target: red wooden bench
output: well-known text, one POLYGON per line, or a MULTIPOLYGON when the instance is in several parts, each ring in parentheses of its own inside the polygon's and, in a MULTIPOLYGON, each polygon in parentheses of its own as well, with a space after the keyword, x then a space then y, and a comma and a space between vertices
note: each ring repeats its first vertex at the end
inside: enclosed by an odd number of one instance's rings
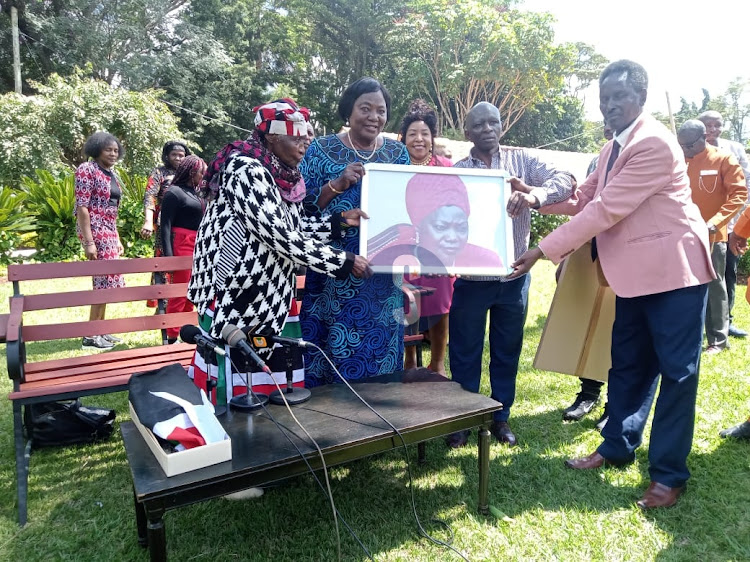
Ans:
POLYGON ((27 361, 26 346, 28 342, 48 341, 104 334, 158 330, 196 323, 197 314, 184 312, 91 321, 26 325, 23 319, 27 312, 103 304, 161 299, 184 295, 188 284, 149 285, 99 290, 64 291, 66 279, 96 275, 165 272, 191 268, 192 256, 120 260, 12 265, 8 266, 8 279, 13 282, 13 295, 10 299, 10 310, 6 320, 0 319, 0 336, 6 340, 8 373, 13 382, 13 391, 8 395, 13 405, 13 414, 19 520, 20 525, 26 524, 29 462, 32 442, 25 442, 23 409, 30 404, 126 390, 130 375, 177 362, 187 367, 193 355, 194 345, 181 343, 130 349, 97 352, 79 357, 32 362, 27 361), (59 280, 59 292, 35 295, 23 295, 21 283, 35 280, 59 280))

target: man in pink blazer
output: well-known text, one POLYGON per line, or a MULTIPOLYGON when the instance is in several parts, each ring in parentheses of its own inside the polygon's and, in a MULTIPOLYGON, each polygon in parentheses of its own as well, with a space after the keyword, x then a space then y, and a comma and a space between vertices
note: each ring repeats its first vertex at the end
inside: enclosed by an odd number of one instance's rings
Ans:
POLYGON ((708 282, 715 278, 708 246, 708 229, 692 199, 683 155, 676 139, 664 126, 642 112, 647 94, 647 74, 641 65, 623 59, 609 65, 600 76, 600 110, 615 132, 615 138, 601 149, 599 166, 567 201, 545 207, 545 212, 571 214, 571 220, 559 227, 515 262, 513 277, 526 273, 543 254, 556 264, 591 239, 595 242, 591 257, 599 260, 603 275, 617 296, 608 394, 610 419, 602 432, 603 442, 591 456, 565 461, 572 469, 594 469, 606 465, 622 465, 634 460, 661 373, 661 386, 654 414, 649 451, 650 486, 637 505, 643 509, 675 505, 689 477, 686 461, 692 444, 696 395, 708 282))

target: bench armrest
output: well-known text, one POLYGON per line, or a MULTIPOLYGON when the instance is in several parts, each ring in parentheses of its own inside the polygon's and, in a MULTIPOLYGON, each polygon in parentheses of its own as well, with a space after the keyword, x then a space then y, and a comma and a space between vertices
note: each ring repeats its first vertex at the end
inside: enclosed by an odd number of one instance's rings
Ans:
POLYGON ((9 377, 13 380, 19 381, 23 379, 23 364, 25 361, 25 347, 22 338, 22 334, 21 330, 24 301, 24 296, 14 296, 10 298, 10 311, 7 322, 6 344, 7 344, 6 350, 8 373, 9 377))
POLYGON ((9 314, 0 314, 0 343, 5 343, 6 339, 9 314))

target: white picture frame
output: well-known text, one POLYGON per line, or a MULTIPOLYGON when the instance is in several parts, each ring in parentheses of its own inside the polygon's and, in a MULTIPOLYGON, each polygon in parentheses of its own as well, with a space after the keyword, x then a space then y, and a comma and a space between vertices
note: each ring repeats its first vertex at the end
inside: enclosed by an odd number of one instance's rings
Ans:
POLYGON ((510 265, 514 260, 513 224, 506 211, 511 192, 508 173, 500 170, 395 165, 391 164, 366 164, 361 193, 361 207, 371 218, 362 221, 360 228, 360 254, 368 259, 376 273, 437 274, 492 276, 507 276, 512 270, 510 265))

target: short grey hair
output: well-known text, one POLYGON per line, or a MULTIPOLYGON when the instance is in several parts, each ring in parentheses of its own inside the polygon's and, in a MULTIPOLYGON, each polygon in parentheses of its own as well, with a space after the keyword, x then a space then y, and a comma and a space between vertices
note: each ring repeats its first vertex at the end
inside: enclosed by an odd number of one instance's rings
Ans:
POLYGON ((704 123, 708 120, 718 120, 723 122, 723 118, 721 114, 717 111, 713 110, 708 110, 698 115, 697 119, 704 123))
POLYGON ((684 122, 679 128, 678 135, 691 132, 696 133, 700 136, 706 135, 706 128, 703 122, 697 119, 691 119, 684 122))
POLYGON ((648 76, 644 67, 637 63, 626 59, 622 59, 611 63, 603 70, 600 76, 599 81, 600 86, 606 78, 612 75, 620 75, 625 74, 627 83, 637 92, 648 89, 648 76))

